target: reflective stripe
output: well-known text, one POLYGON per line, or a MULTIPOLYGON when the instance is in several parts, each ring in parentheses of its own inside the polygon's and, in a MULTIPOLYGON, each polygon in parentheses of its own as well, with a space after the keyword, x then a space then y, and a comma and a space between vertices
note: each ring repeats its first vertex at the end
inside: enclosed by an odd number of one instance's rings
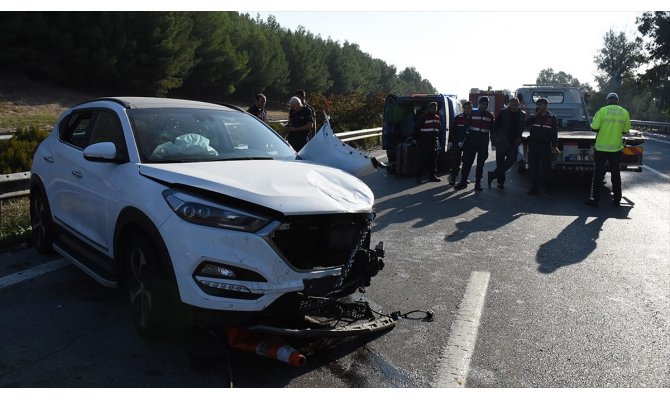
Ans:
POLYGON ((535 124, 533 124, 532 127, 545 128, 551 128, 551 125, 535 124))
POLYGON ((474 131, 482 132, 487 133, 491 131, 488 129, 481 128, 475 127, 471 127, 471 130, 474 131))

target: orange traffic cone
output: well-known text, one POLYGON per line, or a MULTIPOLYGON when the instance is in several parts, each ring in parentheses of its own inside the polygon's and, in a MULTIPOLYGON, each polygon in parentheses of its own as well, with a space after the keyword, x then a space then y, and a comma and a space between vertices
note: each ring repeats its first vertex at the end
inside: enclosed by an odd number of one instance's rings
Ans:
POLYGON ((275 359, 297 367, 304 365, 306 361, 306 357, 287 344, 284 344, 279 338, 268 339, 257 333, 246 329, 235 327, 229 327, 224 329, 229 345, 234 348, 245 351, 257 354, 271 359, 275 359))

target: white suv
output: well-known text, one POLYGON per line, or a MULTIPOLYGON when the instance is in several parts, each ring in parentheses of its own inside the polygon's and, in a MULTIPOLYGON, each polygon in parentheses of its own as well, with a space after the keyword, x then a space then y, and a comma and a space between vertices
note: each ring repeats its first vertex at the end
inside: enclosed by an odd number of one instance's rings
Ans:
POLYGON ((304 296, 341 297, 370 284, 370 278, 383 268, 383 248, 370 249, 370 225, 374 217, 372 192, 361 180, 341 170, 301 160, 287 142, 261 121, 235 107, 183 100, 156 98, 122 97, 94 99, 64 112, 50 136, 37 147, 32 166, 31 189, 31 217, 37 250, 44 253, 55 250, 103 285, 126 289, 133 321, 140 334, 148 338, 159 337, 192 317, 223 325, 235 325, 293 312, 304 296))

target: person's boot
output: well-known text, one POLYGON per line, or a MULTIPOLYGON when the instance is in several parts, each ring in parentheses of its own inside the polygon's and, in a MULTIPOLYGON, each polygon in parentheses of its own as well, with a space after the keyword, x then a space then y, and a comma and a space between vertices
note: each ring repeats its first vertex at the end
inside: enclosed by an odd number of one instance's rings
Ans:
POLYGON ((429 181, 434 182, 441 182, 441 179, 434 174, 429 177, 429 181))
POLYGON ((490 190, 492 183, 492 182, 495 178, 495 171, 488 171, 487 174, 487 181, 488 187, 490 190))
POLYGON ((467 186, 467 181, 461 180, 461 182, 455 186, 454 185, 454 189, 458 190, 465 189, 467 186))
POLYGON ((476 180, 475 185, 475 191, 483 191, 483 189, 481 185, 481 181, 480 180, 476 180))

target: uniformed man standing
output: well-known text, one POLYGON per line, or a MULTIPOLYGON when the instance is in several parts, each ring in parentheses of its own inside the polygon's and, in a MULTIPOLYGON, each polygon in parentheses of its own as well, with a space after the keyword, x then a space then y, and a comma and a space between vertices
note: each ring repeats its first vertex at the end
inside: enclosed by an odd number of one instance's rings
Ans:
POLYGON ((463 104, 463 112, 457 115, 454 119, 452 129, 449 133, 448 146, 448 151, 450 156, 451 170, 449 184, 453 187, 456 183, 456 179, 460 170, 464 144, 470 132, 470 127, 472 123, 472 102, 468 101, 463 104))
POLYGON ((516 163, 518 155, 518 148, 522 138, 522 134, 526 117, 526 113, 520 109, 520 104, 518 98, 514 97, 509 100, 508 107, 501 110, 496 117, 495 124, 495 137, 492 138, 492 147, 495 146, 496 158, 496 170, 488 172, 487 181, 489 189, 493 180, 497 179, 499 189, 503 190, 507 171, 516 163))
POLYGON ((306 107, 303 106, 302 102, 298 97, 294 96, 288 101, 292 112, 292 116, 285 128, 287 135, 287 139, 289 143, 294 149, 297 152, 301 150, 308 140, 308 134, 313 125, 312 116, 310 110, 306 107))
POLYGON ((479 109, 472 112, 470 133, 464 145, 463 158, 463 164, 461 174, 461 181, 454 189, 464 189, 467 185, 467 179, 476 156, 477 159, 475 191, 482 191, 481 181, 483 174, 483 168, 488 155, 489 141, 493 134, 494 124, 494 117, 492 113, 487 111, 489 100, 487 96, 482 96, 478 101, 479 109))
POLYGON ((415 128, 414 137, 418 144, 419 148, 419 153, 417 171, 417 183, 422 183, 424 173, 429 174, 429 180, 433 182, 439 182, 442 180, 436 176, 437 166, 437 158, 439 143, 439 136, 441 124, 440 117, 437 112, 438 106, 436 102, 432 102, 427 105, 426 112, 420 116, 416 123, 415 128))
POLYGON ((533 115, 528 118, 525 125, 529 127, 530 134, 529 139, 528 156, 529 168, 531 176, 531 188, 527 194, 537 195, 539 192, 540 175, 545 185, 545 193, 552 194, 550 182, 551 154, 560 152, 556 146, 558 129, 556 116, 548 111, 548 102, 545 98, 541 98, 536 101, 537 109, 533 115), (542 169, 542 174, 540 174, 540 168, 542 169))
POLYGON ((613 199, 612 206, 619 207, 622 196, 621 181, 619 165, 621 158, 621 152, 624 147, 622 135, 628 133, 631 127, 629 112, 624 108, 618 105, 619 98, 616 93, 609 93, 606 98, 607 105, 598 110, 594 117, 590 127, 597 133, 595 145, 594 168, 589 196, 586 204, 593 206, 598 206, 600 184, 603 180, 605 175, 605 163, 608 162, 610 167, 613 199))

